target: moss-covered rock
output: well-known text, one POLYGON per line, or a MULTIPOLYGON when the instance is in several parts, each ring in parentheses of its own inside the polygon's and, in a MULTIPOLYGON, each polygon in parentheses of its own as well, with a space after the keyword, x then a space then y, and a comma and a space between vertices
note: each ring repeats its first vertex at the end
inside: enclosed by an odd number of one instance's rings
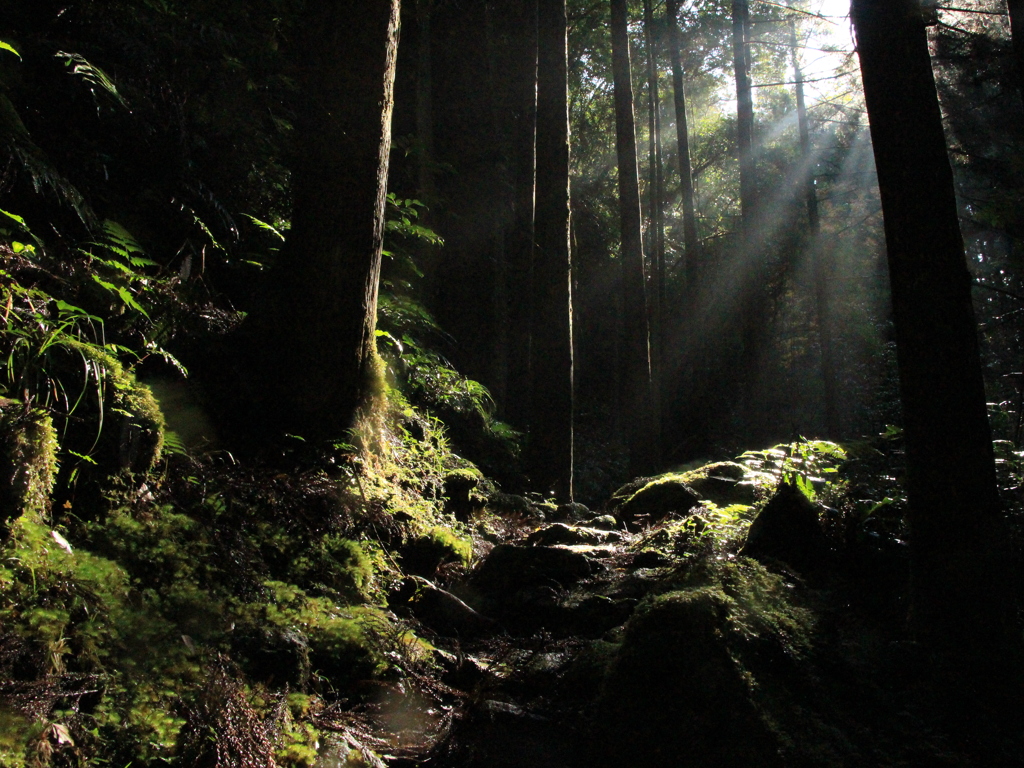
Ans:
POLYGON ((451 529, 441 526, 436 526, 409 541, 401 550, 401 561, 404 569, 410 573, 428 578, 432 577, 442 565, 450 563, 459 563, 466 567, 472 558, 472 542, 461 537, 451 529))
POLYGON ((600 696, 594 739, 594 763, 603 767, 641 765, 647 768, 721 768, 780 765, 776 740, 751 701, 748 681, 723 639, 728 630, 732 601, 718 588, 703 588, 665 594, 643 605, 629 621, 623 642, 600 696))
POLYGON ((58 445, 52 421, 49 415, 41 411, 32 411, 26 414, 20 405, 0 409, 0 455, 3 459, 0 470, 0 537, 5 536, 11 521, 25 514, 41 515, 47 511, 57 471, 57 455, 58 445))
POLYGON ((751 524, 742 554, 760 560, 772 559, 781 561, 800 571, 812 570, 822 565, 828 554, 828 543, 819 519, 818 508, 794 484, 783 482, 774 496, 751 524))
POLYGON ((734 462, 716 462, 682 473, 679 477, 680 481, 692 488, 701 500, 709 500, 722 508, 734 504, 753 505, 757 500, 758 487, 748 476, 750 471, 741 464, 734 462))
POLYGON ((625 486, 614 494, 609 504, 610 510, 618 520, 633 531, 660 521, 673 514, 683 515, 701 504, 697 495, 683 480, 681 475, 670 474, 644 480, 637 488, 638 482, 625 486))

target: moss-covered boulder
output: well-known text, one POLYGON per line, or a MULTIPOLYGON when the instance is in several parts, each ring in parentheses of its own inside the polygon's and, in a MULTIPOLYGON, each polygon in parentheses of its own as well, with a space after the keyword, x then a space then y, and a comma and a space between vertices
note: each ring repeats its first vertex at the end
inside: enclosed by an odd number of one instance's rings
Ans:
POLYGON ((592 764, 606 768, 634 765, 650 768, 723 768, 780 765, 777 741, 761 718, 752 700, 748 680, 724 640, 733 601, 717 588, 703 588, 665 594, 641 606, 627 624, 624 639, 607 678, 598 705, 594 726, 592 764))
POLYGON ((632 483, 620 489, 613 496, 609 504, 611 513, 630 530, 637 530, 660 521, 673 514, 684 515, 701 504, 698 495, 683 480, 683 475, 670 474, 632 483))
POLYGON ((776 560, 781 561, 801 572, 817 568, 825 562, 829 550, 828 543, 819 519, 818 508, 794 484, 783 482, 773 497, 751 524, 742 555, 760 560, 776 560))
POLYGON ((0 501, 0 537, 5 536, 11 522, 24 514, 42 515, 48 508, 57 470, 57 455, 58 445, 51 417, 43 411, 25 411, 21 404, 14 404, 0 410, 0 501))
POLYGON ((734 462, 715 462, 681 474, 678 479, 694 490, 700 499, 712 501, 721 508, 736 504, 753 505, 757 499, 757 485, 748 478, 749 470, 741 464, 734 462))

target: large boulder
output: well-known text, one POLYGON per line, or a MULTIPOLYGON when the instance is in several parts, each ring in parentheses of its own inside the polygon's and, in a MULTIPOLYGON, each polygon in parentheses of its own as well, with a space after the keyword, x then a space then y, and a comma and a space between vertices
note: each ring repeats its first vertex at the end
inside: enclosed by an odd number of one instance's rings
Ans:
POLYGON ((616 518, 630 530, 637 530, 656 523, 671 515, 684 515, 700 505, 699 496, 677 475, 672 474, 648 479, 643 484, 631 491, 635 484, 631 484, 616 492, 611 501, 612 511, 616 518))
POLYGON ((643 605, 628 622, 621 647, 609 673, 597 707, 590 764, 606 768, 633 764, 647 768, 724 768, 771 767, 780 765, 776 740, 752 702, 748 681, 724 642, 732 601, 719 589, 705 588, 665 594, 643 605))
POLYGON ((471 580, 472 587, 487 593, 507 593, 542 586, 566 587, 596 572, 601 567, 587 556, 564 548, 545 546, 521 547, 503 544, 495 547, 480 566, 471 580))
POLYGON ((782 482, 773 497, 752 523, 741 554, 762 561, 777 560, 785 563, 799 572, 813 570, 823 564, 829 552, 828 543, 820 522, 817 505, 810 501, 798 487, 788 482, 782 482))
POLYGON ((734 462, 715 462, 684 473, 680 476, 680 480, 694 490, 700 499, 712 501, 721 508, 735 504, 752 505, 757 499, 757 486, 748 480, 748 469, 741 464, 734 462))

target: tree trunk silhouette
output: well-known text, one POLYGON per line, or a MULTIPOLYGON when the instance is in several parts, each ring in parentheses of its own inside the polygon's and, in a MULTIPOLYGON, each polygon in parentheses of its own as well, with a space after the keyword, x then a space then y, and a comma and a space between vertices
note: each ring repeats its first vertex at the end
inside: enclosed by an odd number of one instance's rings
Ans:
POLYGON ((650 0, 643 1, 647 75, 649 132, 649 185, 650 191, 649 284, 651 289, 648 296, 653 422, 654 430, 649 439, 653 441, 656 462, 660 460, 660 450, 663 415, 663 386, 665 371, 665 321, 666 303, 664 185, 662 157, 660 98, 654 30, 654 17, 650 0))
POLYGON ((813 260, 816 312, 824 402, 826 437, 837 438, 839 433, 834 356, 828 286, 830 271, 825 259, 828 252, 820 238, 820 219, 814 172, 809 124, 806 107, 803 77, 798 47, 798 39, 795 21, 791 19, 789 24, 799 133, 802 158, 807 167, 803 181, 805 198, 808 216, 810 252, 813 260))
POLYGON ((1011 30, 1011 39, 1014 55, 1015 69, 1018 80, 1017 87, 1022 99, 1024 99, 1024 0, 1007 0, 1007 7, 1011 30))
POLYGON ((652 436, 651 379, 648 319, 646 303, 638 171, 628 31, 627 0, 611 0, 611 23, 616 134, 621 232, 621 256, 624 320, 623 358, 621 362, 621 388, 620 406, 623 414, 630 460, 630 471, 634 476, 651 472, 654 457, 652 436))
POLYGON ((254 313, 253 322, 263 331, 263 375, 269 378, 274 425, 304 437, 340 439, 351 426, 358 409, 367 403, 378 385, 375 351, 375 326, 391 131, 392 100, 399 27, 399 0, 365 0, 358 4, 326 2, 310 4, 302 35, 297 80, 299 89, 294 160, 292 164, 293 223, 275 272, 276 278, 264 313, 254 313))
POLYGON ((1014 616, 1006 528, 998 496, 975 319, 952 175, 930 61, 926 31, 917 0, 853 0, 852 10, 881 195, 892 295, 894 324, 905 434, 911 553, 911 624, 924 640, 981 648, 1006 635, 1014 616))
POLYGON ((507 419, 517 426, 528 426, 530 389, 530 357, 532 301, 532 275, 536 157, 537 80, 537 0, 514 0, 509 3, 508 18, 511 40, 510 58, 511 62, 511 154, 510 167, 513 189, 513 210, 506 238, 506 248, 510 288, 508 316, 509 345, 505 411, 507 419))
POLYGON ((666 0, 666 11, 673 76, 673 89, 677 128, 678 158, 683 208, 683 222, 686 284, 689 288, 696 284, 696 273, 699 257, 699 245, 695 207, 695 196, 689 144, 688 123, 683 72, 681 63, 679 33, 677 20, 678 12, 678 0, 666 0))
POLYGON ((532 370, 531 425, 528 462, 530 476, 539 491, 553 491, 561 498, 571 497, 572 490, 573 448, 573 370, 569 187, 569 141, 567 69, 567 24, 565 0, 538 0, 538 52, 536 166, 536 201, 534 227, 532 370))

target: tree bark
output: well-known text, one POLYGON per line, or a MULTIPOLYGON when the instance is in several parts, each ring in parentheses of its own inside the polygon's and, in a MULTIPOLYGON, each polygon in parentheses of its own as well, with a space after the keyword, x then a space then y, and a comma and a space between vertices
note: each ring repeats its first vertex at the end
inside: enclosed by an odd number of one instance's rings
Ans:
POLYGON ((567 24, 565 0, 538 0, 538 63, 536 159, 536 201, 534 227, 532 372, 533 376, 529 462, 530 476, 538 490, 554 493, 561 498, 571 497, 573 476, 573 368, 569 182, 569 139, 567 70, 567 24))
POLYGON ((882 203, 892 294, 894 324, 905 434, 911 553, 911 625, 923 640, 982 648, 1006 636, 1014 618, 1006 529, 998 496, 975 319, 952 175, 930 61, 926 31, 917 0, 853 0, 852 9, 882 203))
POLYGON ((699 257, 699 245, 695 207, 695 196, 688 135, 688 123, 683 74, 680 53, 679 31, 677 22, 678 10, 678 0, 667 0, 666 7, 673 76, 673 89, 677 128, 678 157, 683 209, 683 223, 685 258, 685 273, 687 287, 693 287, 696 283, 696 273, 699 257))
POLYGON ((644 0, 643 6, 647 72, 649 127, 650 231, 650 282, 651 290, 648 302, 652 383, 653 432, 648 438, 653 441, 655 462, 660 461, 660 451, 662 424, 663 379, 665 370, 665 321, 664 314, 666 310, 665 255, 664 183, 661 152, 661 129, 660 98, 654 34, 654 19, 651 0, 644 0))
POLYGON ((628 31, 627 0, 611 0, 611 23, 616 134, 621 232, 621 260, 625 334, 621 367, 622 389, 620 403, 626 427, 631 471, 634 476, 648 473, 653 469, 652 440, 651 375, 648 320, 644 272, 641 215, 628 31))
POLYGON ((802 159, 808 165, 804 180, 804 193, 808 215, 810 252, 813 260, 816 311, 821 373, 824 396, 825 426, 827 437, 836 438, 839 432, 834 358, 828 284, 829 270, 825 260, 828 251, 820 240, 820 220, 813 165, 809 123, 806 107, 802 69, 800 63, 796 22, 791 19, 789 24, 799 133, 802 159))
POLYGON ((1015 67, 1018 80, 1018 91, 1024 100, 1024 0, 1007 0, 1007 8, 1011 30, 1011 39, 1014 55, 1015 67))
POLYGON ((509 333, 509 357, 505 412, 509 421, 520 427, 528 427, 531 378, 530 365, 533 267, 534 214, 536 163, 537 75, 538 40, 537 35, 537 0, 513 0, 510 13, 513 111, 511 115, 512 155, 510 163, 513 187, 513 204, 512 221, 507 233, 506 246, 509 269, 510 292, 508 317, 509 333))
POLYGON ((334 1, 310 4, 299 51, 298 85, 300 90, 292 178, 293 212, 291 229, 276 270, 276 278, 264 315, 253 319, 266 333, 263 375, 271 380, 273 419, 279 427, 307 438, 342 438, 378 386, 375 349, 375 326, 393 101, 393 89, 399 25, 399 0, 366 0, 356 5, 334 1))
POLYGON ((753 132, 754 123, 753 102, 750 74, 749 43, 749 7, 748 0, 732 0, 732 11, 734 68, 737 98, 737 144, 740 168, 740 191, 741 229, 747 236, 752 225, 756 187, 754 175, 753 132))

